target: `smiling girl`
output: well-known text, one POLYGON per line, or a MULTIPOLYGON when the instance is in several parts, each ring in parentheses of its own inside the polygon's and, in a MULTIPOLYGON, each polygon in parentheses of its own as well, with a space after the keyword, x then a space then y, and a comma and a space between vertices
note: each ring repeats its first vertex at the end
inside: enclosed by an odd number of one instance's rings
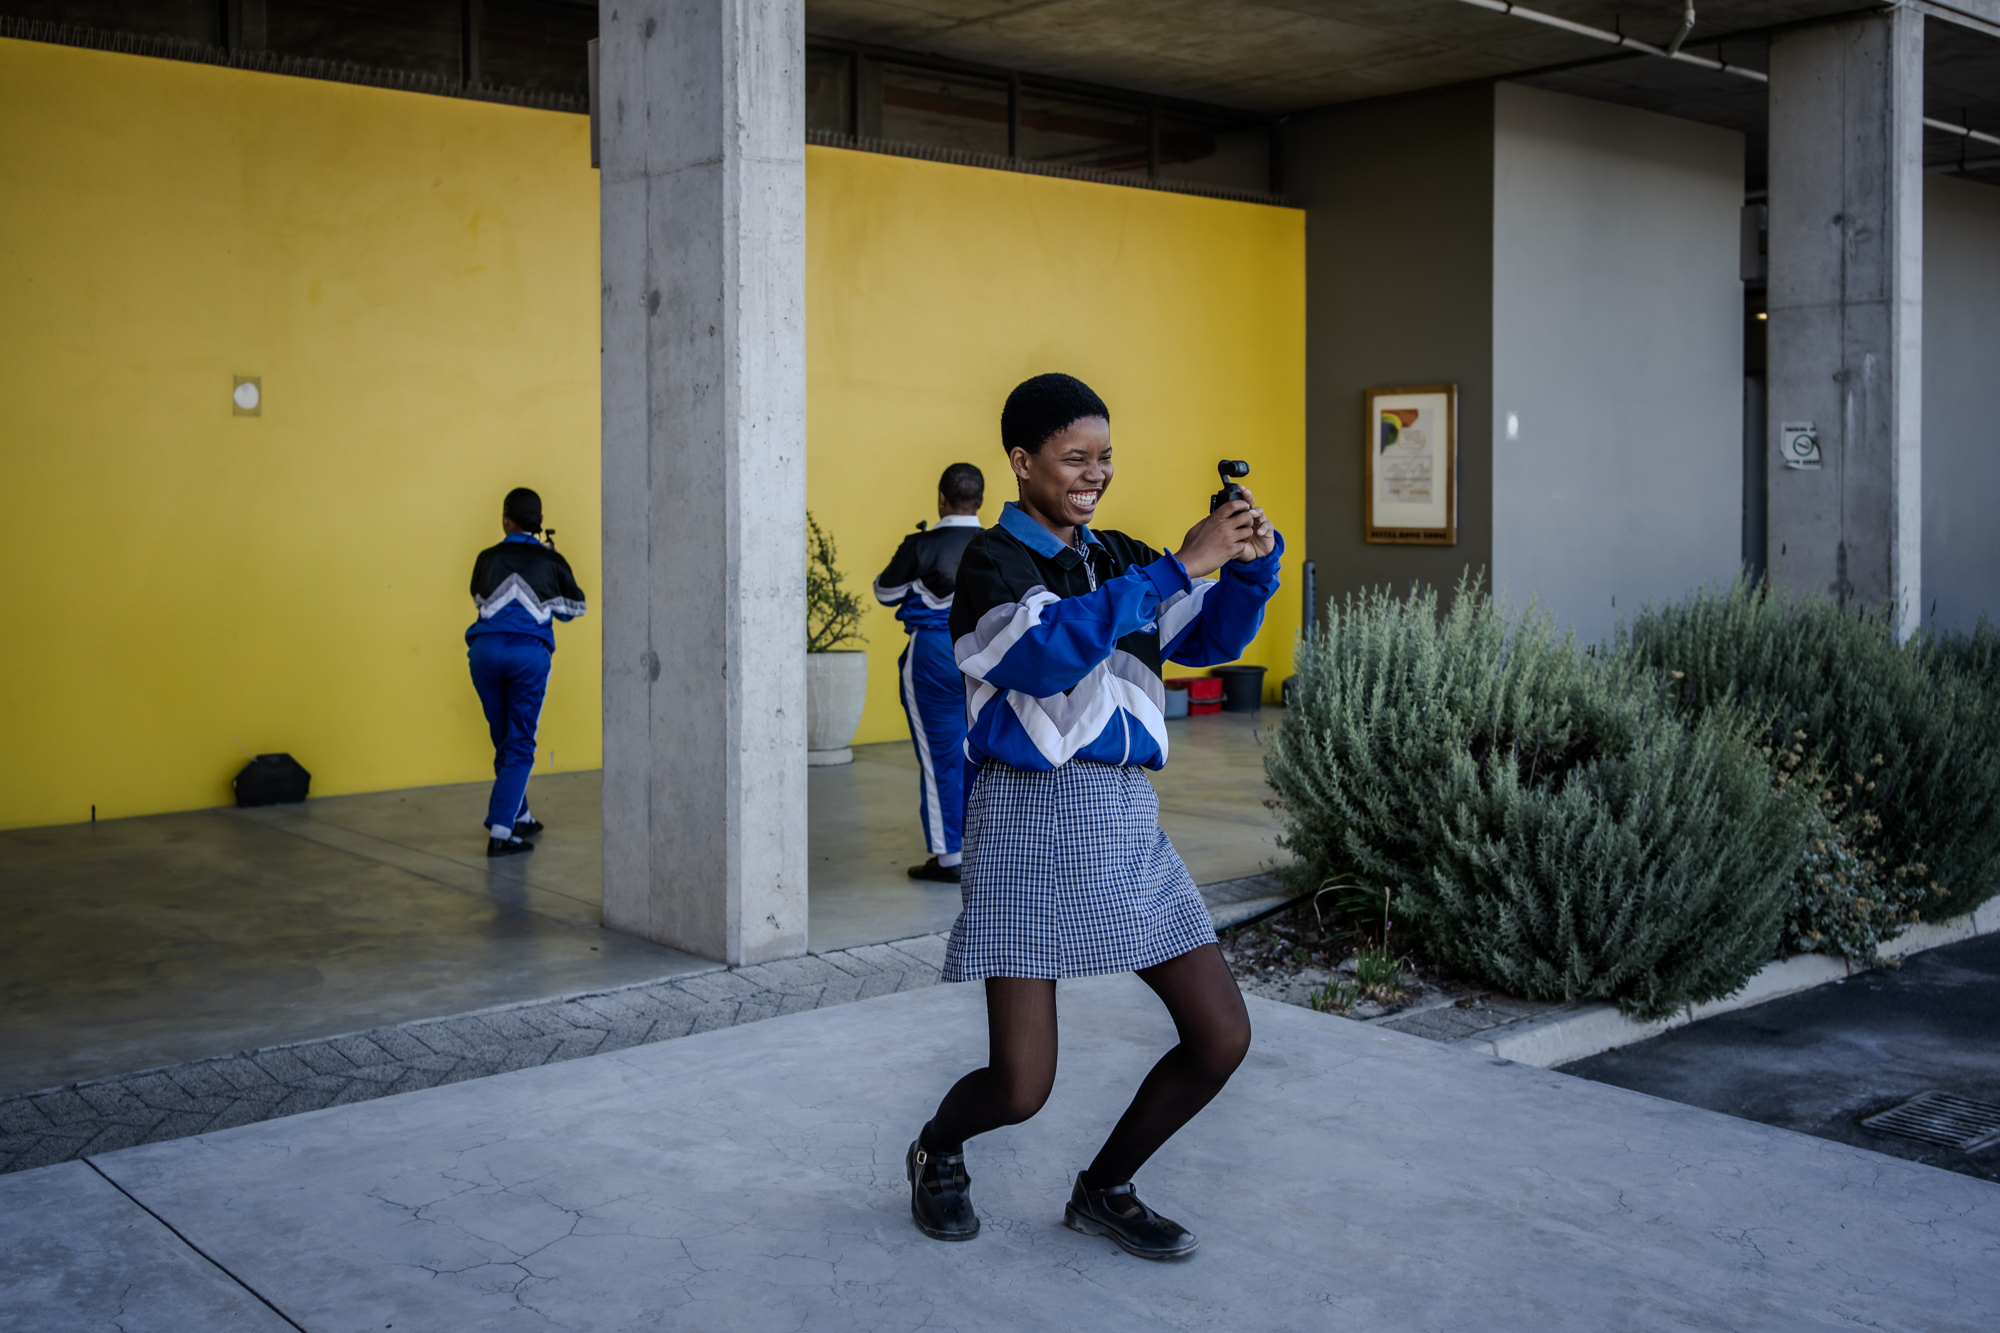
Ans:
POLYGON ((1191 877, 1158 824, 1158 800, 1142 769, 1164 767, 1168 752, 1160 668, 1164 658, 1195 667, 1235 660, 1254 636, 1277 583, 1282 541, 1247 491, 1192 527, 1175 553, 1162 554, 1121 533, 1088 527, 1114 475, 1108 408, 1076 378, 1052 373, 1025 381, 1007 398, 1000 429, 1020 493, 966 548, 959 567, 950 629, 967 692, 968 774, 961 912, 948 942, 944 981, 985 980, 990 1062, 955 1084, 906 1154, 914 1221, 929 1237, 965 1241, 979 1232, 962 1151, 967 1138, 1033 1117, 1047 1099, 1057 1066, 1056 980, 1134 970, 1164 1001, 1181 1039, 1153 1068, 1090 1166, 1077 1177, 1064 1221, 1148 1259, 1180 1258, 1196 1249, 1196 1237, 1139 1201, 1130 1182, 1138 1167, 1217 1094, 1249 1049, 1249 1017, 1191 877))

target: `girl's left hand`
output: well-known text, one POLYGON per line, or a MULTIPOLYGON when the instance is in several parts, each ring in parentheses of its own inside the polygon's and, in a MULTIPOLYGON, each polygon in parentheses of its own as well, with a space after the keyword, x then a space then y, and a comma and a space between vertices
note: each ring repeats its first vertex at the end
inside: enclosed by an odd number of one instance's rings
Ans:
POLYGON ((1275 529, 1261 508, 1255 507, 1254 497, 1248 487, 1243 487, 1243 498, 1254 506, 1247 514, 1253 521, 1251 536, 1243 542, 1235 559, 1241 562, 1249 562, 1268 555, 1275 549, 1276 539, 1275 529))

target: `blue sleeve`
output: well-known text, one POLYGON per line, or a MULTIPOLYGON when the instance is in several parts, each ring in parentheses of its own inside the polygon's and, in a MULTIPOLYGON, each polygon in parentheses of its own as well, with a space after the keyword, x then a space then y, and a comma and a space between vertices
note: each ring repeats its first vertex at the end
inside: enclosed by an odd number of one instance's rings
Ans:
POLYGON ((1270 554, 1248 562, 1231 560, 1223 566, 1218 579, 1197 584, 1187 598, 1169 600, 1160 610, 1162 657, 1192 668, 1236 661, 1255 636, 1262 624, 1264 605, 1279 587, 1279 567, 1285 544, 1280 533, 1270 554))
POLYGON ((954 645, 959 668, 968 678, 1000 688, 1044 699, 1072 688, 1109 656, 1118 639, 1152 625, 1166 597, 1188 595, 1192 583, 1176 557, 1169 555, 1108 581, 1094 592, 1065 599, 1038 587, 1018 602, 993 607, 954 645))

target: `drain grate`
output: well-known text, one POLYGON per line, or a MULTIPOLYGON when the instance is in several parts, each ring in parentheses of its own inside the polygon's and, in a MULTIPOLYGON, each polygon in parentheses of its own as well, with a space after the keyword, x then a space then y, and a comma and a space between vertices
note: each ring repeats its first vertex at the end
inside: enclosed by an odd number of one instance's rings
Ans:
POLYGON ((2000 1140, 2000 1105, 1928 1090, 1889 1110, 1861 1120, 1864 1127, 1963 1151, 1973 1151, 2000 1140))

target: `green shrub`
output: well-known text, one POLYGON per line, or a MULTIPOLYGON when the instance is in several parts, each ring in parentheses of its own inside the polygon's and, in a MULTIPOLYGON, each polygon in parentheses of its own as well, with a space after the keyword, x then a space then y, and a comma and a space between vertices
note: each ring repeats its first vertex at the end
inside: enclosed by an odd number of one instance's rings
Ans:
POLYGON ((2000 689, 2000 628, 1983 616, 1971 633, 1957 632, 1927 633, 1917 646, 1918 651, 1937 664, 1960 671, 1990 692, 2000 689))
POLYGON ((1915 910, 1927 895, 1928 872, 1923 863, 1892 865, 1881 851, 1881 821, 1872 811, 1854 802, 1865 781, 1828 782, 1822 769, 1806 755, 1803 733, 1795 733, 1791 747, 1773 755, 1781 784, 1796 785, 1811 797, 1806 814, 1806 847, 1792 881, 1790 909, 1783 934, 1784 951, 1791 953, 1817 952, 1840 956, 1856 966, 1867 967, 1879 962, 1879 946, 1915 920, 1915 910))
POLYGON ((808 557, 806 599, 807 613, 807 653, 838 650, 845 643, 867 640, 859 631, 865 605, 859 596, 844 587, 844 574, 838 569, 836 548, 833 538, 822 529, 808 510, 808 557))
POLYGON ((1852 806, 1879 819, 1880 857, 1890 866, 1926 866, 1930 875, 1913 910, 1917 918, 1934 920, 1971 911, 1999 888, 1993 863, 2000 850, 2000 706, 1972 675, 1980 650, 1968 641, 1927 652, 1925 644, 1898 645, 1884 616, 1842 610, 1824 597, 1786 599, 1741 581, 1727 591, 1704 591, 1672 606, 1649 607, 1619 632, 1618 649, 1634 666, 1659 671, 1686 717, 1744 710, 1771 723, 1774 750, 1802 738, 1806 753, 1822 758, 1829 779, 1853 787, 1852 806))
POLYGON ((1749 725, 1725 708, 1683 718, 1664 702, 1646 672, 1581 654, 1540 615, 1509 618, 1475 586, 1461 586, 1449 613, 1439 617, 1435 593, 1351 597, 1299 651, 1294 701, 1273 735, 1266 762, 1302 885, 1352 879, 1390 894, 1399 923, 1417 933, 1434 959, 1518 996, 1610 1000, 1644 1018, 1734 992, 1777 951, 1805 838, 1804 802, 1774 783, 1771 768, 1748 740, 1749 725))

